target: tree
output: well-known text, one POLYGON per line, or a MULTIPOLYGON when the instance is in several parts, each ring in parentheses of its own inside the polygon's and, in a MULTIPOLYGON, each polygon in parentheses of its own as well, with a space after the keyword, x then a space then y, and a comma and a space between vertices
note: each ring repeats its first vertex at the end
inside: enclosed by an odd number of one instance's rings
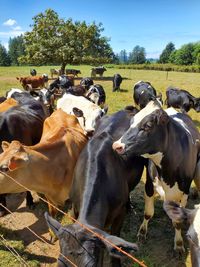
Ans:
POLYGON ((19 65, 19 61, 18 58, 23 55, 25 54, 25 50, 23 37, 22 35, 17 37, 11 38, 9 40, 9 53, 8 51, 12 64, 15 65, 19 65))
POLYGON ((81 22, 77 21, 73 23, 72 19, 64 20, 59 18, 57 13, 51 9, 47 9, 44 13, 40 13, 33 18, 34 22, 32 26, 33 28, 31 32, 26 32, 24 36, 25 44, 25 49, 26 55, 20 58, 21 62, 27 62, 38 65, 45 64, 50 64, 54 63, 61 64, 61 69, 63 73, 67 64, 83 63, 90 63, 87 61, 98 64, 101 62, 112 61, 114 54, 108 42, 109 40, 105 37, 101 37, 101 32, 104 30, 101 23, 97 25, 94 22, 88 26, 85 21, 81 22))
POLYGON ((145 63, 146 59, 146 55, 145 48, 141 47, 138 45, 134 47, 132 53, 131 51, 129 59, 130 63, 137 64, 141 64, 145 63))
POLYGON ((0 44, 0 66, 10 66, 11 62, 8 54, 5 47, 4 46, 0 44))
POLYGON ((175 51, 175 45, 171 42, 167 44, 165 48, 162 52, 159 59, 159 63, 169 63, 171 53, 174 51, 175 51))
POLYGON ((180 65, 189 65, 193 64, 195 60, 193 55, 194 51, 194 44, 192 43, 187 44, 183 45, 180 49, 176 50, 176 52, 177 53, 173 54, 173 63, 180 65))

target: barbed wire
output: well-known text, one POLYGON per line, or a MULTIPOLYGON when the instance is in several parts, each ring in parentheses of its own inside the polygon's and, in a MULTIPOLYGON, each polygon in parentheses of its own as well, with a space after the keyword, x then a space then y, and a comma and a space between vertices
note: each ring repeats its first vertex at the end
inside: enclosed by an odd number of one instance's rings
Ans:
MULTIPOLYGON (((128 253, 108 240, 98 233, 97 233, 85 225, 81 223, 70 215, 64 212, 53 204, 46 200, 40 196, 37 197, 42 200, 44 202, 51 206, 58 211, 69 218, 74 222, 76 223, 86 230, 105 242, 110 245, 114 248, 121 253, 125 255, 129 258, 134 262, 138 263, 139 265, 143 267, 147 267, 144 262, 140 261, 129 253, 128 253)), ((31 190, 22 184, 17 181, 12 177, 6 173, 0 171, 0 173, 9 178, 13 181, 20 186, 26 190, 24 191, 31 191, 31 190)))

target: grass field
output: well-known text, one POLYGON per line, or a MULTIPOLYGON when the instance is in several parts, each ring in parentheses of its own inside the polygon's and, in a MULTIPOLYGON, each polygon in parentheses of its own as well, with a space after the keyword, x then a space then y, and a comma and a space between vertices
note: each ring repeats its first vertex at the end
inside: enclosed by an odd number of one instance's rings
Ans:
MULTIPOLYGON (((140 80, 149 81, 156 88, 157 92, 161 92, 165 101, 165 92, 167 87, 171 85, 187 90, 196 97, 200 97, 200 73, 195 73, 169 72, 167 77, 167 72, 157 71, 129 70, 125 70, 114 68, 108 68, 104 74, 104 78, 100 79, 96 78, 95 83, 100 83, 105 88, 107 99, 107 103, 109 107, 109 115, 123 108, 127 105, 133 104, 132 93, 133 84, 140 80), (111 78, 116 73, 120 73, 124 79, 121 86, 122 91, 113 93, 112 90, 112 83, 111 78)), ((162 209, 162 202, 157 200, 155 204, 155 213, 154 217, 149 224, 149 231, 147 240, 139 244, 140 250, 136 256, 145 262, 148 267, 166 267, 185 266, 190 267, 190 255, 187 242, 185 239, 186 252, 181 260, 173 256, 173 240, 174 232, 170 221, 162 209)), ((143 218, 143 211, 144 205, 143 192, 144 186, 143 179, 132 193, 131 197, 133 208, 130 213, 126 216, 121 236, 130 241, 135 242, 138 228, 143 218)), ((16 78, 18 76, 29 76, 30 67, 0 67, 0 96, 3 96, 11 87, 22 88, 16 78)), ((42 259, 26 253, 26 248, 16 231, 13 233, 0 227, 0 234, 3 232, 14 245, 25 257, 30 266, 47 266, 42 259)), ((6 251, 0 245, 0 266, 19 266, 10 253, 6 251)), ((90 70, 91 66, 69 66, 69 68, 75 68, 80 69, 82 74, 80 76, 85 77, 90 75, 90 70)), ((193 110, 188 113, 192 118, 200 130, 200 115, 193 110)), ((54 67, 42 66, 44 67, 34 67, 39 74, 47 73, 49 76, 49 70, 54 67)), ((132 264, 126 259, 123 265, 129 267, 138 266, 132 264)), ((192 206, 200 201, 198 200, 189 200, 188 206, 192 206)), ((78 78, 75 83, 80 83, 78 78)), ((184 232, 187 230, 184 228, 184 232)))

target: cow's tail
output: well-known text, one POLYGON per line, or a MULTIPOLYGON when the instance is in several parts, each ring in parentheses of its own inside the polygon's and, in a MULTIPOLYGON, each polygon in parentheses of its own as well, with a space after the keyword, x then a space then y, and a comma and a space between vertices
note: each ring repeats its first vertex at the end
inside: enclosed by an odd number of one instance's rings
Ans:
POLYGON ((200 140, 198 140, 198 144, 197 144, 199 147, 199 152, 197 158, 197 162, 195 172, 194 178, 194 182, 198 190, 200 191, 200 140))

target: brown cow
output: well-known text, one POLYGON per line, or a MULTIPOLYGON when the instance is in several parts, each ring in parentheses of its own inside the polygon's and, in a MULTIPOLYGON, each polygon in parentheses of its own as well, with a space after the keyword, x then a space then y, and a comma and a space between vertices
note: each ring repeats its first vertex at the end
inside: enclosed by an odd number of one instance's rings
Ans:
POLYGON ((11 98, 9 98, 4 101, 5 102, 0 103, 0 112, 3 112, 9 109, 14 106, 17 106, 18 104, 18 103, 15 99, 11 98))
POLYGON ((24 77, 16 77, 17 80, 19 80, 24 89, 27 90, 40 88, 44 88, 47 81, 47 77, 43 75, 44 76, 40 76, 24 77))
MULTIPOLYGON (((20 142, 15 140, 10 143, 4 141, 2 144, 3 152, 0 156, 0 170, 8 174, 31 190, 44 194, 48 200, 56 206, 63 205, 65 200, 68 199, 68 195, 71 185, 75 164, 82 149, 87 142, 87 138, 84 134, 76 117, 72 115, 68 115, 60 109, 53 113, 50 117, 45 120, 43 130, 41 141, 36 146, 23 146, 20 142)), ((27 190, 16 184, 5 175, 5 177, 1 172, 0 177, 0 194, 22 192, 27 190)), ((52 215, 55 215, 55 210, 49 206, 49 210, 52 215)))

